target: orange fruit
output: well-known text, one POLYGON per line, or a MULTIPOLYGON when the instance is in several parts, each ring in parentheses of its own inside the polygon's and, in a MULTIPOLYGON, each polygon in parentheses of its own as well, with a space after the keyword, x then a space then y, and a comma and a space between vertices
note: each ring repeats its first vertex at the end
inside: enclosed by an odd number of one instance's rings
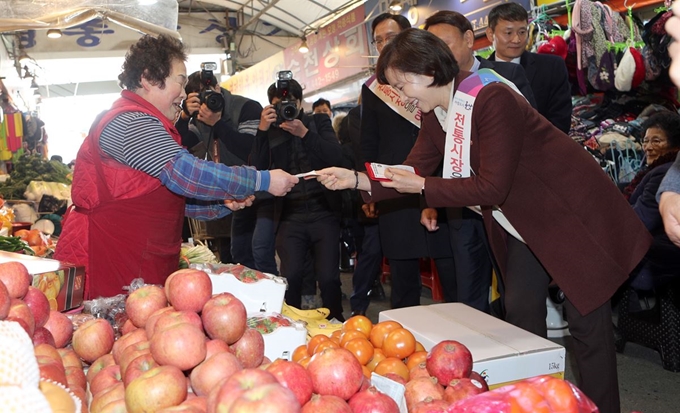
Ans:
POLYGON ((369 338, 374 347, 381 348, 384 340, 387 335, 392 331, 398 328, 404 328, 401 324, 395 321, 384 321, 376 324, 372 329, 370 333, 369 338))
POLYGON ((376 374, 385 375, 388 373, 392 373, 402 377, 407 382, 409 378, 409 372, 407 367, 401 359, 393 357, 388 357, 378 363, 374 371, 376 374))
POLYGON ((426 350, 422 344, 418 341, 416 341, 416 343, 415 352, 426 351, 426 350))
POLYGON ((299 364, 304 367, 307 368, 307 366, 311 360, 311 357, 307 356, 309 357, 305 357, 299 360, 298 363, 299 364))
POLYGON ((372 322, 365 316, 361 315, 357 315, 348 319, 343 323, 342 330, 345 331, 357 330, 362 332, 368 338, 371 330, 373 326, 372 322))
POLYGON ((295 362, 300 362, 298 361, 305 357, 309 357, 309 355, 307 347, 304 343, 295 349, 292 355, 292 361, 295 362))
POLYGON ((330 339, 338 344, 340 344, 340 341, 342 333, 343 333, 342 330, 336 330, 330 335, 330 339))
POLYGON ((307 349, 309 354, 315 354, 315 350, 318 345, 322 342, 329 340, 330 340, 329 337, 323 334, 317 334, 310 339, 307 344, 307 349))
POLYGON ((349 341, 356 338, 363 338, 367 339, 367 336, 362 333, 361 331, 355 330, 349 330, 351 331, 346 331, 341 334, 340 339, 340 345, 343 346, 349 341))
POLYGON ((375 348, 374 347, 374 351, 373 356, 366 365, 369 370, 374 371, 377 364, 386 358, 384 354, 381 349, 375 348))
POLYGON ((319 353, 325 349, 330 348, 338 348, 341 346, 329 339, 322 342, 318 345, 315 347, 314 354, 315 354, 319 353))
POLYGON ((371 378, 371 371, 364 365, 362 365, 362 371, 365 377, 369 379, 371 378))
POLYGON ((409 371, 413 368, 418 366, 421 362, 426 362, 427 355, 428 353, 424 351, 416 351, 410 355, 407 360, 406 364, 409 369, 409 371))
POLYGON ((387 357, 395 357, 399 359, 404 359, 412 354, 415 349, 415 338, 409 330, 402 328, 398 328, 388 333, 388 334, 384 339, 382 349, 387 357))
POLYGON ((365 338, 355 338, 345 343, 343 347, 352 353, 357 359, 362 366, 367 364, 372 358, 374 353, 374 349, 371 343, 365 338))

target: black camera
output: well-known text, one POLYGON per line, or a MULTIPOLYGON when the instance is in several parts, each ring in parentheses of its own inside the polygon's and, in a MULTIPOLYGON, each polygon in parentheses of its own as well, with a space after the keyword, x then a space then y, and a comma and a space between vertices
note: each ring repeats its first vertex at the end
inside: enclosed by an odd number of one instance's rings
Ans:
POLYGON ((279 125, 286 121, 291 121, 297 118, 300 111, 294 98, 290 96, 290 82, 293 78, 292 71, 279 71, 277 75, 278 78, 277 83, 277 96, 281 96, 281 100, 274 106, 277 114, 277 117, 275 125, 279 125))
POLYGON ((216 85, 213 81, 214 78, 213 71, 217 70, 217 64, 213 62, 201 63, 201 90, 199 94, 200 103, 206 105, 208 109, 215 113, 220 112, 223 110, 225 103, 224 99, 221 93, 211 89, 216 85))

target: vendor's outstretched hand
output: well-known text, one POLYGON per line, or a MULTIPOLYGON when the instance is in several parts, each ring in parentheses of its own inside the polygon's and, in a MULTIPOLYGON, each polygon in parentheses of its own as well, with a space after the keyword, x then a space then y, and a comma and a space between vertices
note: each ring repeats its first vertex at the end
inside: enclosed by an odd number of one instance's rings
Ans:
POLYGON ((246 207, 252 206, 254 199, 255 201, 255 197, 256 196, 252 195, 245 198, 247 199, 241 200, 224 200, 225 206, 233 211, 235 211, 243 209, 246 207))
POLYGON ((392 181, 384 181, 380 183, 385 187, 394 189, 401 193, 421 193, 425 180, 426 179, 416 174, 402 169, 394 168, 387 168, 384 176, 392 181))
POLYGON ((293 186, 299 182, 298 178, 280 169, 270 170, 270 182, 269 189, 266 191, 276 196, 285 196, 293 187, 293 186))

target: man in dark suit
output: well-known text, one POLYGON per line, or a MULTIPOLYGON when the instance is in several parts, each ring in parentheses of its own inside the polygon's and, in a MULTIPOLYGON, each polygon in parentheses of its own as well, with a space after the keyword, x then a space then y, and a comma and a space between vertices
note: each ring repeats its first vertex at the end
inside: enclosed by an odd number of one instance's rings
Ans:
POLYGON ((522 66, 531 85, 539 113, 548 119, 551 123, 567 134, 570 128, 572 111, 570 85, 564 60, 556 56, 532 53, 525 51, 528 40, 528 13, 522 6, 516 3, 505 3, 493 8, 489 13, 486 33, 487 37, 493 44, 495 51, 488 59, 516 63, 522 66))
MULTIPOLYGON (((443 289, 454 288, 455 301, 461 302, 481 311, 489 312, 489 290, 491 286, 492 264, 483 223, 480 215, 466 208, 445 208, 455 267, 455 277, 452 281, 444 278, 450 274, 440 274, 443 289)), ((474 55, 473 47, 474 41, 474 32, 471 24, 465 16, 455 11, 439 11, 426 19, 424 29, 434 34, 447 44, 462 71, 476 72, 480 69, 487 68, 494 70, 502 76, 514 83, 530 104, 536 109, 536 104, 531 87, 521 66, 505 62, 493 62, 474 55)), ((439 215, 435 208, 425 208, 421 214, 421 223, 430 231, 440 231, 444 229, 441 223, 437 223, 439 215)))
MULTIPOLYGON (((389 260, 392 287, 391 292, 391 307, 396 308, 419 305, 421 289, 419 257, 434 257, 439 274, 453 273, 454 267, 448 232, 440 231, 430 234, 420 224, 421 205, 418 195, 377 203, 377 210, 379 239, 384 256, 389 260)), ((409 120, 395 111, 395 105, 390 106, 365 84, 361 93, 362 104, 361 135, 360 141, 362 156, 365 161, 393 165, 403 163, 418 137, 420 121, 414 116, 409 120)), ((378 52, 400 32, 411 26, 404 16, 385 13, 376 17, 372 24, 372 34, 378 52)), ((377 239, 369 234, 372 229, 367 226, 365 236, 377 239)), ((392 96, 400 96, 394 90, 392 96)))

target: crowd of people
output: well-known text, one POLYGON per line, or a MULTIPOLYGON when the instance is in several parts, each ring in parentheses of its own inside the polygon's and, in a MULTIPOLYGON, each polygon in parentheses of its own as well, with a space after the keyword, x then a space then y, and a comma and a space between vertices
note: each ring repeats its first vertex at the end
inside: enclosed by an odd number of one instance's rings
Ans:
MULTIPOLYGON (((219 254, 261 271, 283 275, 287 280, 286 303, 301 308, 320 290, 322 304, 336 320, 344 321, 339 266, 343 206, 350 205, 357 254, 350 305, 351 314, 365 314, 385 256, 390 263, 391 287, 390 305, 395 308, 420 305, 420 258, 434 259, 446 301, 457 301, 490 313, 489 293, 494 269, 503 287, 503 316, 507 322, 546 337, 546 300, 549 283, 556 283, 566 295, 565 308, 580 374, 579 386, 605 412, 620 411, 610 299, 622 285, 631 285, 644 295, 677 274, 680 238, 680 115, 670 111, 651 116, 645 123, 644 149, 647 163, 622 193, 587 152, 568 136, 572 108, 569 81, 564 59, 527 52, 528 12, 517 3, 504 3, 491 9, 486 34, 496 50, 487 60, 473 55, 473 27, 463 14, 441 10, 428 18, 423 29, 412 28, 405 17, 385 13, 372 20, 371 35, 379 56, 375 73, 362 88, 358 106, 333 128, 331 102, 320 98, 309 114, 302 110, 303 87, 293 79, 287 80, 285 91, 277 81, 268 88, 267 107, 221 88, 213 74, 204 70, 187 75, 185 46, 173 38, 144 36, 128 50, 119 80, 123 91, 111 109, 98 116, 78 154, 72 189, 73 206, 67 215, 54 258, 86 266, 88 298, 117 295, 136 277, 160 285, 177 267, 183 221, 187 216, 231 227, 230 243, 219 254), (386 181, 371 180, 365 164, 408 165, 415 169, 385 168, 386 181), (213 93, 222 104, 214 107, 213 93)), ((671 79, 680 84, 680 45, 671 44, 671 79)), ((680 39, 680 20, 673 16, 666 25, 669 34, 680 39)))

